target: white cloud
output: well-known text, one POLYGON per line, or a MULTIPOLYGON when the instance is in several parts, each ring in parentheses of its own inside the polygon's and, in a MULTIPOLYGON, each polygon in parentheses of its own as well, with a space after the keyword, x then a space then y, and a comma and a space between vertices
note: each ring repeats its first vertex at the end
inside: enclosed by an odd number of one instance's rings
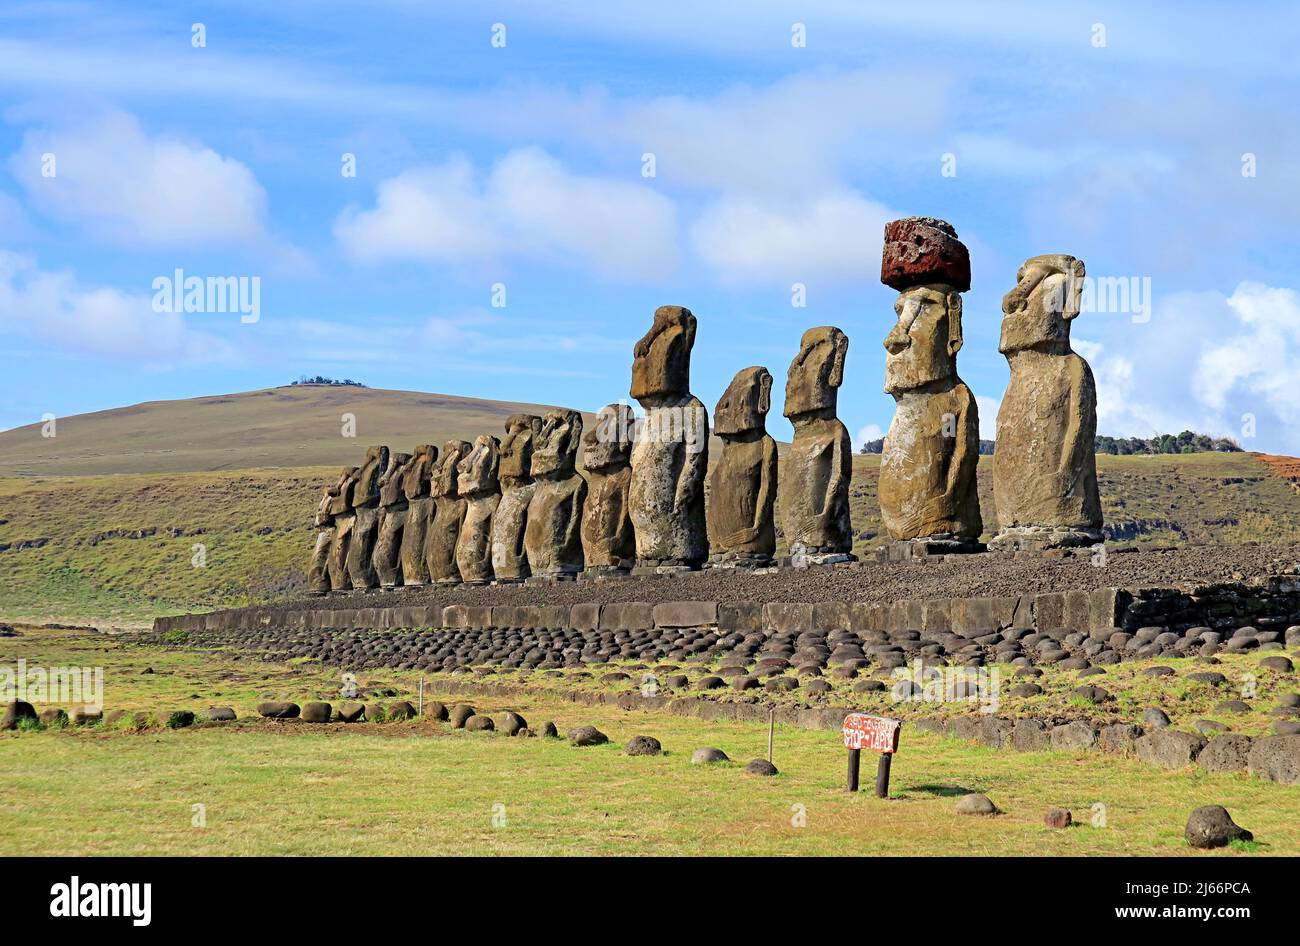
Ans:
POLYGON ((852 441, 852 447, 855 454, 865 443, 883 438, 884 433, 878 424, 870 423, 859 429, 852 441))
POLYGON ((113 110, 79 125, 27 130, 19 151, 9 159, 9 168, 34 204, 61 219, 84 224, 113 239, 150 244, 194 244, 264 240, 265 193, 247 166, 200 144, 164 136, 148 136, 131 114, 113 110), (53 155, 57 172, 55 177, 43 177, 43 155, 53 155))
POLYGON ((1104 326, 1106 341, 1098 342, 1075 339, 1075 348, 1091 362, 1098 389, 1098 433, 1116 436, 1145 436, 1188 429, 1213 435, 1234 437, 1247 449, 1300 454, 1300 387, 1295 380, 1295 366, 1300 363, 1300 291, 1243 281, 1229 296, 1216 292, 1183 292, 1160 298, 1150 323, 1137 325, 1121 319, 1104 326), (1245 436, 1247 414, 1255 420, 1255 440, 1245 436))
POLYGON ((481 180, 467 160, 458 156, 439 166, 413 169, 379 184, 376 206, 369 210, 348 209, 335 221, 334 234, 346 253, 358 260, 416 259, 444 263, 492 261, 506 255, 590 268, 602 276, 627 279, 654 279, 674 270, 678 260, 676 210, 672 201, 643 184, 573 174, 538 148, 512 150, 481 180))
POLYGON ((353 208, 344 212, 334 224, 335 236, 353 258, 370 262, 391 259, 434 260, 456 262, 494 256, 501 251, 501 239, 476 182, 472 165, 459 155, 441 166, 412 169, 378 184, 375 208, 363 211, 353 208))
POLYGON ((656 154, 658 173, 669 183, 686 183, 721 189, 729 193, 767 194, 785 198, 819 192, 836 185, 845 171, 860 167, 865 154, 886 158, 898 141, 937 127, 946 115, 949 80, 938 69, 877 69, 831 70, 797 73, 758 88, 736 83, 709 97, 662 96, 642 101, 601 102, 585 135, 594 142, 613 141, 656 154))
POLYGON ((691 228, 691 241, 696 254, 726 283, 778 284, 822 278, 853 280, 871 279, 878 272, 883 227, 894 215, 884 206, 852 193, 841 193, 776 206, 725 196, 706 208, 691 228))
POLYGON ((509 365, 509 373, 553 377, 599 377, 599 372, 587 369, 595 360, 628 353, 633 343, 628 339, 597 335, 564 322, 523 318, 508 319, 487 308, 472 308, 417 320, 372 316, 343 320, 304 317, 265 323, 266 351, 291 350, 301 361, 326 365, 409 365, 414 357, 426 368, 501 373, 504 357, 509 365), (584 357, 527 357, 517 362, 511 356, 575 355, 584 357))
MULTIPOLYGON (((1229 338, 1214 341, 1202 352, 1195 375, 1194 389, 1200 401, 1213 410, 1228 408, 1230 395, 1238 394, 1238 403, 1248 406, 1255 401, 1287 425, 1300 423, 1300 381, 1297 377, 1297 367, 1300 363, 1300 293, 1293 289, 1269 287, 1258 283, 1242 282, 1224 302, 1237 323, 1229 338)), ((1293 442, 1300 441, 1293 433, 1293 442)))
POLYGON ((212 335, 191 329, 180 314, 153 312, 151 295, 127 293, 112 287, 81 287, 71 273, 42 271, 32 258, 0 250, 0 321, 6 335, 29 338, 63 350, 125 360, 152 366, 172 366, 178 363, 227 362, 237 358, 234 347, 212 335))

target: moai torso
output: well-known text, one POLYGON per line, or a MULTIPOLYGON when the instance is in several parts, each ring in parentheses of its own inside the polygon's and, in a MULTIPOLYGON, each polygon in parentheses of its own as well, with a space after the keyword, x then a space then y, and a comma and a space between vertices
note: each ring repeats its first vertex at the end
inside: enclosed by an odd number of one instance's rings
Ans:
POLYGON ((336 504, 339 493, 345 486, 352 472, 350 468, 342 471, 336 483, 326 489, 318 506, 314 521, 317 531, 317 537, 308 574, 308 587, 311 594, 323 594, 331 590, 329 567, 330 551, 333 545, 335 533, 334 516, 332 510, 336 504))
POLYGON ((491 533, 493 516, 501 498, 498 479, 499 441, 493 436, 481 435, 457 466, 458 491, 467 503, 456 546, 456 562, 462 582, 483 584, 493 580, 491 553, 491 533))
POLYGON ((936 390, 912 390, 897 393, 895 415, 884 441, 878 485, 883 524, 892 539, 911 539, 938 536, 977 537, 982 530, 974 468, 978 451, 978 415, 973 395, 962 382, 936 390))
POLYGON ((542 426, 542 419, 536 415, 514 414, 505 423, 506 436, 502 442, 499 473, 501 497, 493 519, 491 546, 492 565, 496 580, 508 582, 524 580, 530 573, 530 564, 525 548, 524 537, 530 501, 536 488, 532 473, 532 463, 535 436, 542 426))
POLYGON ((649 567, 697 567, 707 558, 708 546, 704 504, 704 480, 708 459, 708 416, 703 404, 689 393, 689 358, 695 335, 696 319, 686 308, 665 305, 656 310, 653 327, 635 346, 631 394, 644 407, 646 414, 637 425, 631 457, 632 474, 628 500, 630 517, 634 526, 638 565, 649 567))
POLYGON ((627 570, 633 566, 636 553, 634 532, 628 512, 628 496, 631 479, 630 459, 633 418, 630 406, 623 404, 611 404, 600 410, 594 426, 583 435, 583 465, 587 476, 588 490, 582 512, 581 535, 586 570, 627 570))
POLYGON ((528 507, 525 540, 528 561, 534 575, 540 577, 571 577, 582 571, 584 562, 581 535, 582 512, 587 492, 587 482, 576 472, 575 463, 583 427, 581 415, 575 411, 555 410, 546 414, 534 448, 532 469, 536 480, 536 487, 528 507))
POLYGON ((412 459, 412 454, 393 453, 379 483, 380 520, 373 559, 375 569, 382 587, 393 587, 401 582, 402 575, 401 570, 400 551, 408 510, 408 504, 402 489, 402 479, 407 465, 412 459))
POLYGON ((851 550, 853 540, 849 507, 849 490, 852 468, 852 451, 848 431, 836 416, 838 388, 842 383, 848 339, 841 330, 829 326, 810 329, 802 337, 800 351, 790 366, 786 391, 785 415, 794 427, 794 437, 782 471, 783 526, 792 557, 810 556, 813 562, 843 561, 851 550))
POLYGON ((456 555, 457 544, 468 503, 458 492, 458 464, 471 450, 470 443, 453 439, 444 445, 437 469, 431 480, 431 490, 434 507, 434 515, 427 532, 425 550, 426 563, 431 580, 441 584, 454 584, 461 580, 456 555))
POLYGON ((1004 299, 1000 350, 1008 359, 1012 375, 999 410, 997 442, 993 460, 993 487, 1000 532, 990 545, 995 548, 1040 548, 1091 544, 1101 540, 1102 517, 1095 466, 1096 386, 1087 362, 1069 348, 1070 321, 1079 314, 1084 275, 1083 262, 1066 255, 1033 257, 1020 268, 1017 285, 1004 299))
POLYGON ((379 525, 379 481, 388 464, 390 452, 386 446, 372 446, 367 450, 366 458, 352 485, 352 505, 356 513, 347 555, 347 565, 352 588, 372 588, 378 585, 379 579, 373 565, 373 557, 379 525))
POLYGON ((351 506, 351 498, 354 484, 360 468, 352 467, 345 470, 340 479, 337 494, 332 499, 329 510, 334 530, 327 561, 327 570, 332 591, 349 590, 352 586, 347 565, 349 547, 355 516, 351 506))
POLYGON ((962 345, 961 292, 969 287, 969 256, 947 223, 929 218, 910 218, 887 225, 881 281, 901 291, 895 305, 897 321, 886 339, 886 391, 896 400, 896 410, 884 443, 878 487, 883 525, 892 539, 952 543, 957 550, 973 550, 982 528, 976 482, 979 442, 978 414, 974 397, 957 375, 956 356, 962 345))
POLYGON ((721 565, 732 564, 761 565, 769 562, 775 551, 775 532, 773 513, 777 490, 777 454, 775 441, 765 431, 765 418, 770 405, 772 377, 765 367, 750 367, 736 375, 715 408, 714 431, 723 441, 721 453, 710 469, 706 509, 711 562, 721 565))
POLYGON ((438 456, 437 447, 427 444, 416 447, 412 458, 405 468, 401 480, 401 487, 408 506, 399 554, 403 585, 423 585, 430 580, 424 552, 427 535, 433 516, 433 500, 430 494, 431 475, 438 456))

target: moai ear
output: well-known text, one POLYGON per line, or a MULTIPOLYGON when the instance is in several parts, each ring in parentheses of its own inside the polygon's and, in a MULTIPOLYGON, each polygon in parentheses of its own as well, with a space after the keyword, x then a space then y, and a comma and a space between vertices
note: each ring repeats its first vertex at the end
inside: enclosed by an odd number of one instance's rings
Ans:
POLYGON ((770 396, 773 383, 772 375, 764 368, 759 375, 759 395, 758 399, 757 410, 760 415, 764 415, 768 413, 770 409, 770 396))
POLYGON ((832 338, 833 350, 831 367, 828 378, 828 383, 833 389, 842 386, 846 355, 849 342, 847 335, 841 332, 836 332, 832 338))
POLYGON ((1083 262, 1074 258, 1069 265, 1066 274, 1064 306, 1061 316, 1067 321, 1073 320, 1081 312, 1081 299, 1084 288, 1086 271, 1083 262))
POLYGON ((579 412, 570 411, 567 418, 569 428, 565 448, 565 454, 575 454, 582 436, 584 426, 582 416, 579 412))
POLYGON ((949 356, 955 356, 960 350, 963 344, 962 323, 962 297, 957 291, 948 292, 946 300, 949 326, 949 334, 947 348, 949 356))
POLYGON ((684 321, 684 334, 687 351, 692 349, 694 344, 697 325, 697 320, 693 315, 689 315, 684 321))

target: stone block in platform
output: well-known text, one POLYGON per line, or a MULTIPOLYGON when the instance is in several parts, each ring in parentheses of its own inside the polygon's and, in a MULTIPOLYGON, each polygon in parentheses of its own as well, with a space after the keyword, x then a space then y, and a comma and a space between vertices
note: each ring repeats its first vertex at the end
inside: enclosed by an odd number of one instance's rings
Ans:
POLYGON ((621 602, 602 605, 600 612, 600 629, 652 630, 654 625, 652 604, 644 602, 621 602))
POLYGON ((849 630, 851 625, 850 614, 850 605, 846 602, 819 602, 813 604, 813 612, 812 619, 814 624, 818 629, 829 630, 849 630))
POLYGON ((656 628, 714 627, 718 625, 718 603, 713 601, 674 601, 655 604, 652 609, 652 619, 656 628))
POLYGON ((800 632, 814 629, 813 608, 812 603, 785 602, 771 602, 763 605, 763 631, 780 632, 787 631, 800 632))
POLYGON ((749 601, 722 604, 718 605, 718 624, 720 629, 724 631, 745 633, 762 631, 763 627, 763 607, 760 602, 749 601))
POLYGON ((601 605, 597 603, 584 603, 571 606, 569 610, 569 625, 579 631, 599 630, 600 626, 601 605))

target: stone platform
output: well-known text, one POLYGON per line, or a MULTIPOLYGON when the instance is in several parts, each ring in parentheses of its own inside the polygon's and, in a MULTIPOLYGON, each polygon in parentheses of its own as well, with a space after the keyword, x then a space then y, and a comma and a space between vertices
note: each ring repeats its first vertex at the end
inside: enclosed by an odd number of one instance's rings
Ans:
MULTIPOLYGON (((671 628, 715 628, 722 632, 883 631, 901 630, 946 631, 965 635, 1016 628, 1044 632, 1067 630, 1086 632, 1156 628, 1177 632, 1195 627, 1219 629, 1249 624, 1262 629, 1280 629, 1300 622, 1300 575, 1288 574, 1231 582, 1158 588, 1105 587, 996 596, 949 596, 880 601, 638 600, 584 601, 568 604, 400 604, 402 590, 377 594, 358 592, 273 606, 241 608, 155 619, 154 630, 252 630, 271 627, 302 629, 525 628, 644 630, 671 628)), ((516 601, 520 588, 483 588, 478 592, 490 601, 493 591, 509 592, 516 601)), ((538 598, 548 597, 550 589, 535 589, 538 598)))

